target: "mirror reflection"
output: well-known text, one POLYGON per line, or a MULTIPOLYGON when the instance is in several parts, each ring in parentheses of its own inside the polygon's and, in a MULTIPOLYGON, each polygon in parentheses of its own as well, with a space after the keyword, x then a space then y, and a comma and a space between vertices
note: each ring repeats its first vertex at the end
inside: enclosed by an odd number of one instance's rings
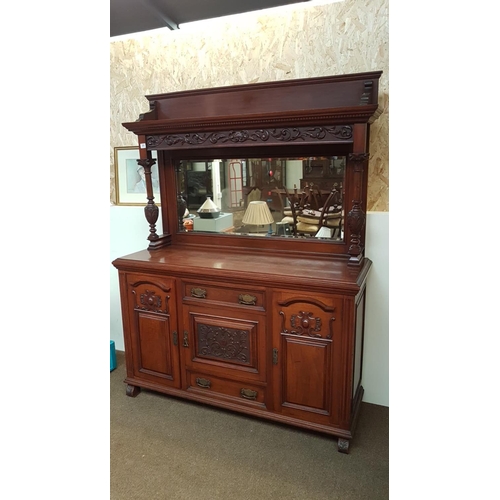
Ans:
POLYGON ((344 218, 342 203, 346 156, 332 156, 328 157, 183 160, 176 161, 179 232, 203 232, 271 237, 308 238, 318 238, 342 242, 344 218))

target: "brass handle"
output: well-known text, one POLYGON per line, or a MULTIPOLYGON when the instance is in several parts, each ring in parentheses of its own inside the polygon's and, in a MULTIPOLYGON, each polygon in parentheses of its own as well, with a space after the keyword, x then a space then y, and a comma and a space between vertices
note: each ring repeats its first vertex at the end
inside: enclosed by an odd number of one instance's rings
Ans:
POLYGON ((189 347, 188 338, 188 333, 189 332, 185 331, 183 333, 183 347, 189 347))
POLYGON ((199 288, 192 288, 191 291, 191 296, 198 298, 206 298, 207 292, 205 289, 199 288))
POLYGON ((176 347, 178 344, 178 335, 177 331, 173 331, 172 336, 173 334, 173 343, 176 347))
POLYGON ((211 384, 211 381, 203 378, 196 378, 196 384, 201 387, 204 388, 210 388, 211 384))
POLYGON ((254 296, 249 294, 240 294, 238 298, 239 298, 239 303, 245 305, 256 305, 257 299, 258 298, 254 296))
POLYGON ((257 399, 257 396, 258 392, 253 390, 249 389, 242 388, 240 392, 241 396, 246 399, 255 400, 257 399))

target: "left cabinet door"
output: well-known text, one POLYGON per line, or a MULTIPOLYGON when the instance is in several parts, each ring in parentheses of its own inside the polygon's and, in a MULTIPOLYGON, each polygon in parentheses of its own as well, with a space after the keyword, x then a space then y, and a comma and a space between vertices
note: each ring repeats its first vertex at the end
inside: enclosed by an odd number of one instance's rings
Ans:
POLYGON ((139 380, 176 388, 180 387, 179 349, 178 345, 175 279, 138 274, 126 274, 126 286, 128 322, 124 322, 125 350, 131 350, 127 353, 127 370, 128 378, 132 377, 135 381, 139 380))

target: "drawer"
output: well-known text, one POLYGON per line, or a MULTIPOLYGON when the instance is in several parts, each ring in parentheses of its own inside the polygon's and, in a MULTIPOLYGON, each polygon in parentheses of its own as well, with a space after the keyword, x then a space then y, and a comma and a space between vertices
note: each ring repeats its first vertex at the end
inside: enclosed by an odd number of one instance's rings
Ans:
POLYGON ((200 372, 194 372, 188 371, 188 391, 202 395, 249 406, 265 407, 265 387, 243 381, 237 381, 224 379, 200 372))
POLYGON ((226 287, 218 285, 201 283, 203 282, 183 282, 183 293, 184 301, 211 302, 223 303, 229 305, 243 306, 261 311, 265 311, 265 292, 262 290, 257 290, 243 286, 226 287))

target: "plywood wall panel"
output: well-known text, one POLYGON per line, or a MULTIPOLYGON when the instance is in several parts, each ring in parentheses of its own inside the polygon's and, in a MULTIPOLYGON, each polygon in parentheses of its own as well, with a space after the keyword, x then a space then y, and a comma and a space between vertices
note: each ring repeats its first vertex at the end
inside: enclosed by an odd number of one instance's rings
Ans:
POLYGON ((388 71, 388 0, 347 0, 337 3, 313 7, 300 3, 293 9, 274 9, 256 14, 233 16, 215 24, 207 22, 203 29, 152 32, 141 37, 112 41, 110 45, 110 142, 111 200, 115 200, 113 147, 136 145, 136 136, 122 127, 121 122, 134 121, 149 108, 144 95, 201 88, 382 70, 379 100, 384 112, 373 125, 371 135, 371 160, 368 183, 368 210, 388 211, 388 71))

